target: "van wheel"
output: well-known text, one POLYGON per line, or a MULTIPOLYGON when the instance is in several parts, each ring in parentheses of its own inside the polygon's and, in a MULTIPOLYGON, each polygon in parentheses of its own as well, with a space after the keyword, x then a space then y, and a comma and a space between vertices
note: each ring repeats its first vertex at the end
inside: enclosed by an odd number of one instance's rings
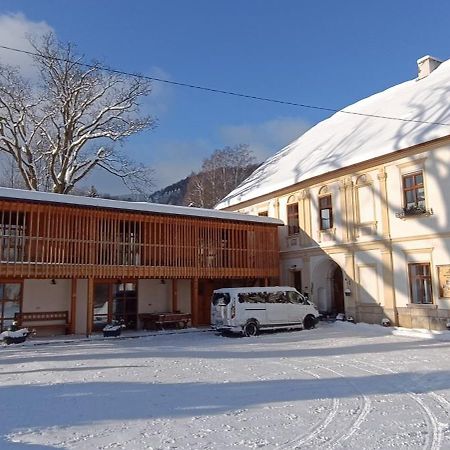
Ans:
POLYGON ((315 320, 314 316, 311 315, 307 315, 309 316, 306 316, 303 322, 303 325, 304 329, 310 329, 315 328, 315 320))
POLYGON ((254 322, 248 322, 244 327, 243 332, 244 336, 250 337, 255 336, 257 335, 259 330, 257 324, 254 322))

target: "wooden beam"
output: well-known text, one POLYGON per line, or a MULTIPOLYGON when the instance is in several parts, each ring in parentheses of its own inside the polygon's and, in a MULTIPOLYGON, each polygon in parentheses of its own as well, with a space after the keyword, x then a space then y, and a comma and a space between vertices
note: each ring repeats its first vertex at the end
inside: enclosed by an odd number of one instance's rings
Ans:
POLYGON ((77 303, 77 279, 73 278, 72 277, 71 284, 71 295, 70 316, 70 326, 69 333, 71 334, 75 334, 76 332, 76 325, 77 303))
POLYGON ((92 334, 93 316, 94 294, 94 282, 93 278, 88 278, 87 300, 86 323, 86 335, 88 336, 92 334))
POLYGON ((198 278, 192 278, 191 281, 191 309, 192 325, 197 327, 198 323, 198 310, 199 312, 198 304, 199 298, 198 300, 199 290, 198 288, 199 282, 198 278))
POLYGON ((179 310, 178 305, 178 286, 177 279, 172 279, 172 312, 176 312, 179 310))

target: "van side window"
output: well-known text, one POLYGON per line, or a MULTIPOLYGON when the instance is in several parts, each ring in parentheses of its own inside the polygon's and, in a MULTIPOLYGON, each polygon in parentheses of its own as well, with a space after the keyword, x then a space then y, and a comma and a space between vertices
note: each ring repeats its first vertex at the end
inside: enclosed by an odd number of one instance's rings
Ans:
POLYGON ((287 294, 287 298, 288 296, 289 303, 296 304, 303 304, 304 302, 304 298, 298 293, 294 291, 288 291, 287 294))
POLYGON ((281 291, 277 292, 268 293, 268 297, 267 302, 270 303, 288 303, 288 301, 287 297, 285 293, 281 291))
POLYGON ((239 303, 265 303, 267 294, 265 293, 239 293, 238 295, 238 299, 239 303))

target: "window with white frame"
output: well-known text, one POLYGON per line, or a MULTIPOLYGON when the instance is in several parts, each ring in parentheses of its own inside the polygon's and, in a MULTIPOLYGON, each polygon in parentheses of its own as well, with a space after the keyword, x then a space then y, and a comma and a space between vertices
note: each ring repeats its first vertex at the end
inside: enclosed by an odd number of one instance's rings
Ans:
POLYGON ((405 174, 402 176, 404 213, 406 214, 418 214, 426 212, 424 182, 423 171, 422 170, 409 174, 405 174))

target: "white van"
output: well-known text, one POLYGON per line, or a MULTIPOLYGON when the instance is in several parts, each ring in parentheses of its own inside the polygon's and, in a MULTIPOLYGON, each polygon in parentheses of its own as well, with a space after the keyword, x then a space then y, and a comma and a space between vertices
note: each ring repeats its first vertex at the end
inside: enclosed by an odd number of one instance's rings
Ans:
POLYGON ((292 287, 281 286, 283 287, 247 287, 218 289, 213 292, 211 310, 211 327, 220 332, 229 332, 241 333, 247 336, 254 336, 261 330, 269 330, 287 328, 302 328, 309 329, 314 327, 318 321, 319 313, 314 304, 292 287))

